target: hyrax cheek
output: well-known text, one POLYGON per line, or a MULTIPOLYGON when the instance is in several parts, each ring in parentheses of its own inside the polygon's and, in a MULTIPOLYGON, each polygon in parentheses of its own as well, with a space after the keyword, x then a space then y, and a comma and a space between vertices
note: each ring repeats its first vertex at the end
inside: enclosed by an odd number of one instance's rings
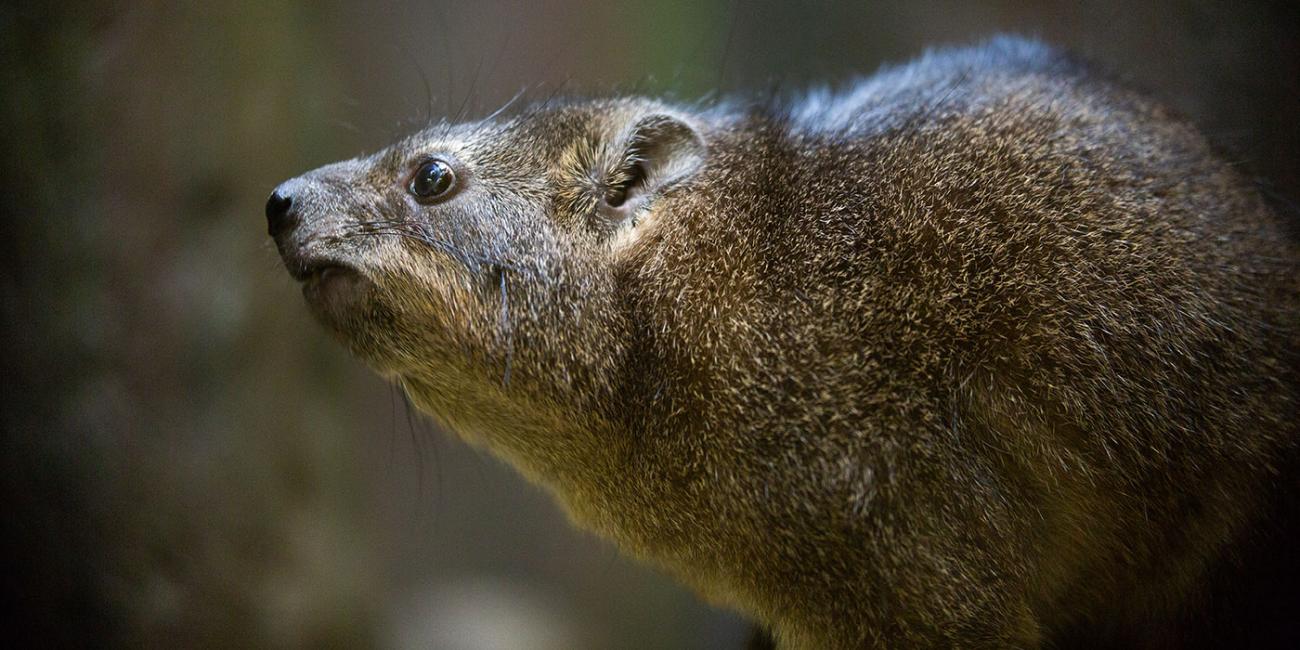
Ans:
POLYGON ((342 322, 356 312, 363 311, 371 298, 374 286, 364 275, 354 269, 342 265, 325 267, 315 272, 303 285, 303 294, 318 316, 335 324, 342 322))

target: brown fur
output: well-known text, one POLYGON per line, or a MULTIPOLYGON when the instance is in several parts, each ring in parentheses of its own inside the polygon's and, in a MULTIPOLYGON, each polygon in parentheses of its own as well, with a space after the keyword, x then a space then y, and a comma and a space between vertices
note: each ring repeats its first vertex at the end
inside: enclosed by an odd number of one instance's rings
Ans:
POLYGON ((784 648, 937 646, 1036 647, 1080 629, 1142 643, 1166 642, 1203 595, 1207 574, 1262 518, 1262 500, 1297 434, 1297 252, 1270 206, 1181 119, 1040 45, 1002 38, 978 48, 934 53, 861 82, 840 95, 814 94, 797 103, 726 104, 698 109, 624 98, 549 102, 510 117, 431 128, 368 158, 328 166, 285 184, 301 223, 277 240, 291 270, 340 263, 348 273, 305 281, 307 297, 325 324, 447 427, 499 454, 555 493, 576 521, 669 571, 710 599, 760 620, 784 648), (430 154, 454 161, 459 192, 442 203, 421 206, 405 190, 410 172, 430 154), (623 214, 599 203, 639 160, 648 172, 635 207, 623 214))

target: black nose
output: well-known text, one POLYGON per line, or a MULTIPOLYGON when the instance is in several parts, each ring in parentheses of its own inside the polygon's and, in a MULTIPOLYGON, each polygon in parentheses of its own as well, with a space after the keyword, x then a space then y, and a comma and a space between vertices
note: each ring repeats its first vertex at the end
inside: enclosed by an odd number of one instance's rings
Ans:
POLYGON ((268 223, 268 232, 272 237, 276 236, 293 225, 296 219, 292 211, 293 203, 292 197, 283 195, 277 190, 272 193, 267 201, 265 210, 268 223))

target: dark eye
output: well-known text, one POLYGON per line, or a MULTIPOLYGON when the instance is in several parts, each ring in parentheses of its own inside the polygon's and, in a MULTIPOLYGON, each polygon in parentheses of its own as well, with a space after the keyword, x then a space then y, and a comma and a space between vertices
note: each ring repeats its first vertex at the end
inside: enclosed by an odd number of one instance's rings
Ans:
POLYGON ((414 174, 408 186, 408 191, 419 200, 424 201, 432 200, 447 194, 453 186, 455 180, 454 173, 449 165, 443 161, 435 159, 423 163, 414 174))

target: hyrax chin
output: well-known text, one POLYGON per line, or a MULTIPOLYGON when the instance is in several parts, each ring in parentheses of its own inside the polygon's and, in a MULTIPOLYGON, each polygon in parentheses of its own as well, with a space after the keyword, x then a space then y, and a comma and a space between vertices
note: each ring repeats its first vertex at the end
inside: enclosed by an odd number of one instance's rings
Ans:
POLYGON ((1214 587, 1272 515, 1297 434, 1297 246, 1249 182, 1212 152, 1200 134, 1165 109, 1037 43, 1000 38, 975 48, 934 52, 833 93, 816 92, 796 101, 683 106, 630 97, 549 101, 504 117, 431 127, 371 156, 326 166, 278 186, 267 204, 270 233, 320 322, 445 426, 499 454, 556 495, 577 522, 675 575, 709 599, 752 616, 785 648, 1176 645, 1251 633, 1196 613, 1223 610, 1214 587))

